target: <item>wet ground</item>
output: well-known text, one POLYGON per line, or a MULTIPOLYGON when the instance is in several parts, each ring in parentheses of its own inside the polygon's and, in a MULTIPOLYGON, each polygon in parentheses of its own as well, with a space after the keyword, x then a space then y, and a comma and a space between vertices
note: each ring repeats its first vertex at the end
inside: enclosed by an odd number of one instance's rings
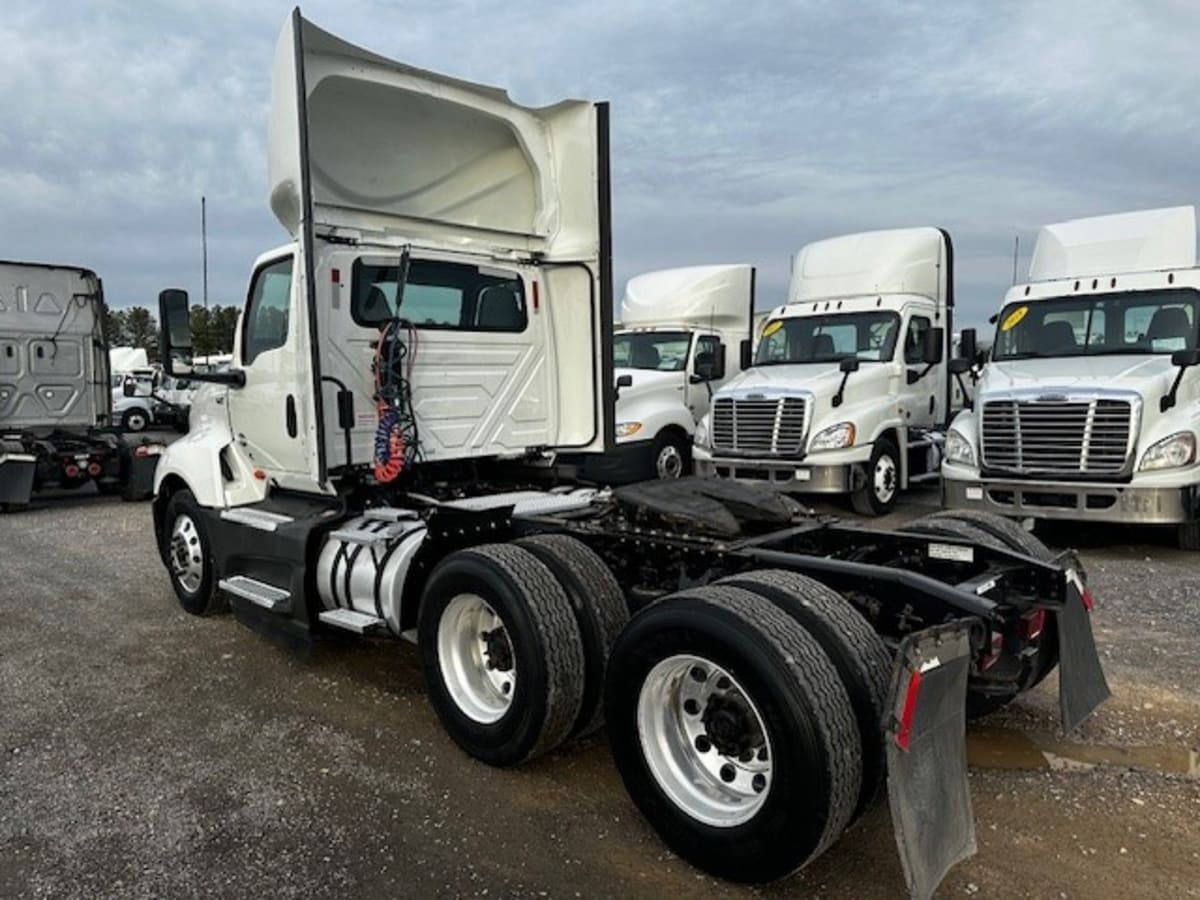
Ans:
MULTIPOLYGON (((493 770, 464 757, 442 733, 424 698, 415 650, 393 644, 330 643, 302 662, 225 617, 202 620, 181 613, 151 546, 149 507, 84 494, 46 500, 28 512, 0 517, 0 897, 328 896, 479 897, 897 897, 904 891, 886 807, 878 807, 807 871, 760 890, 714 882, 671 856, 639 818, 622 788, 601 736, 516 771, 493 770)), ((1200 896, 1200 788, 1193 751, 1200 744, 1200 566, 1156 532, 1069 528, 1046 534, 1051 543, 1080 545, 1097 599, 1095 624, 1114 699, 1068 741, 1057 737, 1055 680, 973 729, 968 742, 980 853, 951 872, 938 896, 1029 897, 1200 896)), ((893 522, 919 514, 937 503, 933 491, 911 496, 893 522)))

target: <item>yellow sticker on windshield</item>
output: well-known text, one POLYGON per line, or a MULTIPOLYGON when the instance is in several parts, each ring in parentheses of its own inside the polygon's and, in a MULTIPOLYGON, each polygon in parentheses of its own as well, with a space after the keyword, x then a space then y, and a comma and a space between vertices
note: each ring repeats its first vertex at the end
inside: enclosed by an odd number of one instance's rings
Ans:
POLYGON ((783 327, 783 320, 775 320, 770 322, 769 322, 764 326, 761 337, 766 338, 778 331, 783 327))
POLYGON ((1019 307, 1009 314, 1004 320, 1001 325, 1001 330, 1006 332, 1012 329, 1024 319, 1030 310, 1027 304, 1019 307))

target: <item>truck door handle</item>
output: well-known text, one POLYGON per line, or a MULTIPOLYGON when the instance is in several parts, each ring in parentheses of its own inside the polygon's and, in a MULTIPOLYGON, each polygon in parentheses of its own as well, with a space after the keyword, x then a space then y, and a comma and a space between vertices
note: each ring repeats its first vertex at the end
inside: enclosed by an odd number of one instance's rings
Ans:
POLYGON ((285 410, 287 432, 289 437, 295 438, 297 435, 297 425, 296 408, 294 396, 289 394, 286 399, 285 410))

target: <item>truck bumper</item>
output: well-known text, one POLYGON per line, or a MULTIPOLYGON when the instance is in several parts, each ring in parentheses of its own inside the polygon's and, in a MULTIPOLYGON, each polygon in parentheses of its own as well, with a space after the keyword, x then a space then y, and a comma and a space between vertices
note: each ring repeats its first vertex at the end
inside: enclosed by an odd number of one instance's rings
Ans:
POLYGON ((1048 519, 1070 519, 1133 524, 1174 524, 1195 521, 1200 510, 1200 485, 1140 487, 1128 484, 1098 483, 1048 482, 983 478, 963 480, 948 477, 944 471, 941 483, 942 505, 949 508, 981 509, 1009 516, 1048 519))
POLYGON ((780 490, 799 493, 834 494, 850 493, 865 481, 865 474, 861 464, 854 462, 827 464, 771 459, 714 456, 711 451, 693 448, 693 461, 696 474, 705 477, 721 477, 744 481, 765 482, 780 490))

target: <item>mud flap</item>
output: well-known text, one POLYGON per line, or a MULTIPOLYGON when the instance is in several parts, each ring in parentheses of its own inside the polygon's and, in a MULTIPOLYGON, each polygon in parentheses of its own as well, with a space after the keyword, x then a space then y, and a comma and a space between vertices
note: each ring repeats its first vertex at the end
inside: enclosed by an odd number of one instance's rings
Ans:
POLYGON ((1056 614, 1060 647, 1059 669, 1061 722, 1064 733, 1069 734, 1082 724, 1111 694, 1097 652, 1089 614, 1083 598, 1083 583, 1073 568, 1067 570, 1067 596, 1064 608, 1056 614))
POLYGON ((0 450, 0 504, 10 504, 20 506, 27 505, 31 499, 36 468, 35 456, 25 454, 7 454, 0 450))
POLYGON ((973 619, 928 628, 908 636, 900 646, 893 673, 889 697, 890 720, 887 724, 888 795, 897 844, 911 898, 929 899, 951 867, 976 853, 975 831, 967 777, 965 734, 965 704, 971 653, 969 634, 973 619))

